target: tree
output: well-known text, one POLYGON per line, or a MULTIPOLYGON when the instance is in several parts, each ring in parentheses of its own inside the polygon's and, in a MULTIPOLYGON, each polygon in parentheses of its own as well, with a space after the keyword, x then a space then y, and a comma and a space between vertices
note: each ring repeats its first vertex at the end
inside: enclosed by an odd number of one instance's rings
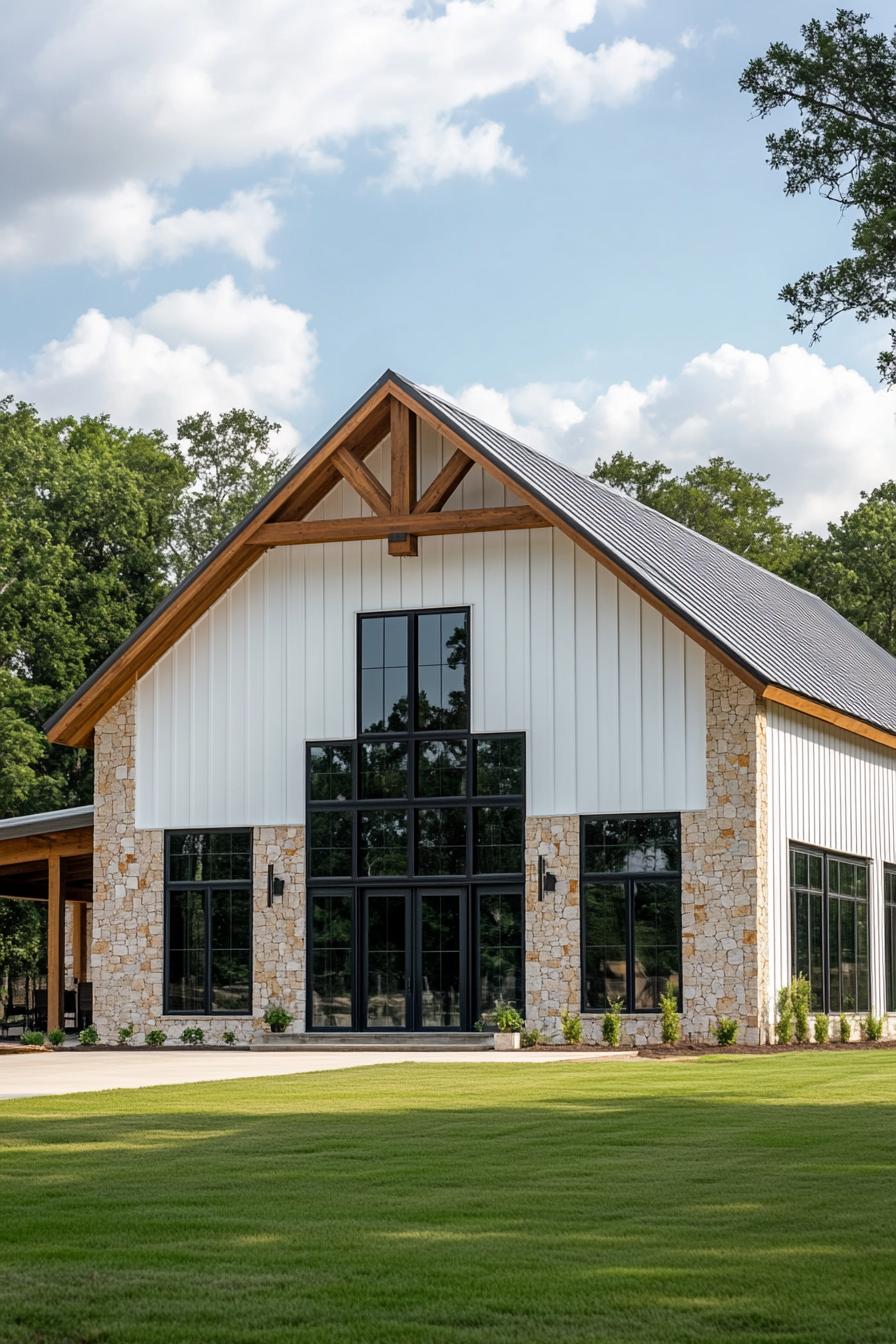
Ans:
POLYGON ((827 538, 817 547, 805 577, 810 587, 890 653, 896 655, 896 481, 888 481, 871 491, 862 493, 862 502, 853 510, 844 513, 838 523, 830 523, 827 538))
POLYGON ((3 998, 8 977, 36 971, 44 955, 44 925, 39 908, 29 901, 8 899, 0 899, 0 998, 3 998))
POLYGON ((723 457, 713 457, 704 465, 696 465, 678 477, 664 463, 642 461, 627 453, 617 452, 608 460, 597 460, 592 478, 616 488, 743 556, 779 573, 787 573, 796 563, 800 548, 800 540, 776 513, 782 502, 766 484, 768 476, 745 471, 723 457))
POLYGON ((190 486, 181 498, 169 544, 168 555, 174 579, 179 581, 192 571, 213 548, 272 487, 288 468, 291 460, 288 455, 278 456, 269 441, 280 429, 279 425, 249 410, 233 409, 215 419, 207 412, 185 418, 178 423, 178 436, 183 457, 190 475, 190 486))
MULTIPOLYGON (((798 124, 766 137, 770 165, 785 172, 785 193, 792 196, 814 189, 855 217, 852 232, 853 254, 785 285, 778 296, 789 305, 791 329, 797 333, 810 331, 813 343, 838 315, 849 312, 861 322, 896 319, 896 37, 868 31, 868 14, 840 8, 833 20, 823 23, 815 19, 802 27, 802 50, 778 41, 747 66, 740 78, 740 89, 751 95, 757 115, 762 119, 783 108, 797 112, 798 124)), ((883 380, 896 386, 896 328, 890 330, 890 348, 881 352, 877 363, 883 380)))

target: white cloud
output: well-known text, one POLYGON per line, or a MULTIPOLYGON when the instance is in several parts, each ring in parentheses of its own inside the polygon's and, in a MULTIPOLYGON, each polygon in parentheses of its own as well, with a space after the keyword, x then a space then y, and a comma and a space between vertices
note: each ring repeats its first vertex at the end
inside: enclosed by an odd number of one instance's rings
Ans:
POLYGON ((640 95, 674 59, 670 53, 625 36, 584 51, 582 34, 595 18, 598 0, 438 0, 423 7, 410 0, 328 0, 326 5, 295 4, 294 0, 190 0, 85 0, 82 4, 15 8, 4 18, 4 84, 0 96, 0 156, 4 185, 0 214, 0 262, 102 260, 126 269, 202 246, 226 247, 254 265, 264 264, 277 213, 266 192, 237 195, 217 209, 172 211, 165 198, 192 172, 263 169, 266 177, 275 157, 309 168, 333 167, 353 139, 387 150, 386 185, 418 186, 462 174, 485 178, 522 167, 498 123, 481 112, 486 99, 524 89, 560 116, 584 116, 593 106, 617 107, 640 95))
POLYGON ((621 450, 649 460, 660 458, 678 472, 718 454, 747 469, 770 474, 770 483, 783 500, 782 514, 797 526, 824 530, 826 523, 857 503, 860 492, 896 475, 896 394, 871 385, 861 374, 842 365, 828 366, 819 356, 793 344, 767 356, 725 345, 692 358, 675 377, 654 379, 641 388, 624 381, 602 390, 581 386, 569 388, 532 384, 502 392, 477 384, 464 390, 458 398, 469 410, 514 435, 588 473, 596 459, 621 450))
POLYGON ((241 405, 272 416, 284 425, 277 446, 294 450, 299 438, 288 417, 306 399, 317 360, 317 346, 308 315, 264 296, 243 293, 228 276, 204 288, 164 293, 134 318, 111 318, 93 308, 80 316, 66 337, 44 344, 25 370, 0 372, 0 387, 34 403, 44 415, 109 413, 113 422, 149 429, 159 427, 173 434, 178 418, 205 409, 216 413, 241 405))

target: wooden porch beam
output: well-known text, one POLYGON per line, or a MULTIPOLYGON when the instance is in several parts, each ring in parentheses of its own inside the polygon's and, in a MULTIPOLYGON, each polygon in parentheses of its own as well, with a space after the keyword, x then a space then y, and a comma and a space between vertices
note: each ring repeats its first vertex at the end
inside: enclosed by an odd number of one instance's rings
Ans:
POLYGON ((47 969, 47 1031, 63 1027, 65 956, 65 903, 62 897, 60 859, 58 854, 51 854, 48 861, 47 969))
POLYGON ((333 455, 333 462, 340 474, 344 477, 376 515, 388 515, 392 508, 390 498, 381 483, 365 464, 351 453, 346 447, 340 447, 333 455))
POLYGON ((456 449, 452 456, 437 475, 413 508, 413 513, 423 513, 441 510, 462 480, 474 465, 472 458, 456 449))
POLYGON ((70 857, 80 855, 91 855, 93 851, 93 829, 88 827, 59 833, 58 837, 48 836, 21 837, 7 841, 0 842, 0 871, 7 865, 25 863, 47 858, 53 855, 57 857, 70 857))
MULTIPOLYGON (((391 512, 396 515, 406 515, 413 512, 416 499, 416 440, 417 418, 404 403, 392 398, 390 402, 391 488, 391 512)), ((388 552, 391 556, 404 557, 418 555, 417 537, 409 532, 402 537, 389 538, 388 552)))
POLYGON ((414 535, 443 535, 503 530, 515 530, 551 526, 544 517, 527 506, 513 506, 418 514, 391 515, 387 517, 350 518, 266 524, 258 529, 248 544, 256 546, 296 545, 338 541, 386 538, 395 533, 410 533, 414 535))

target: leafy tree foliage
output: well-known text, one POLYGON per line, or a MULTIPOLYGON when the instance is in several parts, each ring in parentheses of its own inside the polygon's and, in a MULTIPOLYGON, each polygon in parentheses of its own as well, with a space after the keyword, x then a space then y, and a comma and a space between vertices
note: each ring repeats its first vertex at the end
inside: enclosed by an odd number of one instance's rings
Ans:
MULTIPOLYGON (((783 287, 779 295, 789 306, 791 327, 796 333, 811 331, 813 343, 836 316, 849 312, 861 322, 896 319, 896 30, 892 36, 868 31, 868 14, 841 8, 830 22, 812 21, 802 27, 803 48, 797 50, 782 42, 772 43, 765 55, 750 62, 740 78, 741 90, 751 95, 756 112, 762 119, 784 108, 796 113, 798 124, 766 137, 770 165, 785 172, 785 192, 791 196, 815 189, 855 217, 852 232, 853 255, 802 276, 783 287)), ((896 328, 890 330, 890 348, 879 355, 878 366, 883 380, 896 386, 896 328)))
POLYGON ((776 513, 782 502, 766 484, 768 476, 745 471, 724 457, 714 457, 676 477, 664 463, 640 461, 630 453, 616 452, 610 459, 597 461, 591 477, 618 489, 745 557, 783 574, 794 566, 799 550, 799 541, 776 513))
POLYGON ((30 902, 19 900, 0 900, 0 999, 4 994, 7 977, 34 972, 41 963, 45 954, 45 926, 40 909, 30 902))
POLYGON ((806 586, 810 587, 884 648, 896 655, 896 481, 888 481, 871 491, 862 493, 861 502, 855 509, 844 513, 838 522, 829 524, 828 536, 804 562, 806 586))

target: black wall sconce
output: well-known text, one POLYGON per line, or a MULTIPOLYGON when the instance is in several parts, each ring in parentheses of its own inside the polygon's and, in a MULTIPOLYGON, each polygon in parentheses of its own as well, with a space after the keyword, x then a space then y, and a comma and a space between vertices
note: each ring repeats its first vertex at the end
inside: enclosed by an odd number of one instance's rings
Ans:
POLYGON ((546 870, 546 861, 544 855, 539 855, 538 860, 538 877, 539 881, 538 892, 538 900, 543 901, 545 893, 551 894, 555 892, 557 879, 556 875, 546 870))
POLYGON ((267 903, 268 907, 272 907, 275 897, 282 897, 285 889, 285 879, 274 876, 274 865, 270 862, 267 867, 267 903))

